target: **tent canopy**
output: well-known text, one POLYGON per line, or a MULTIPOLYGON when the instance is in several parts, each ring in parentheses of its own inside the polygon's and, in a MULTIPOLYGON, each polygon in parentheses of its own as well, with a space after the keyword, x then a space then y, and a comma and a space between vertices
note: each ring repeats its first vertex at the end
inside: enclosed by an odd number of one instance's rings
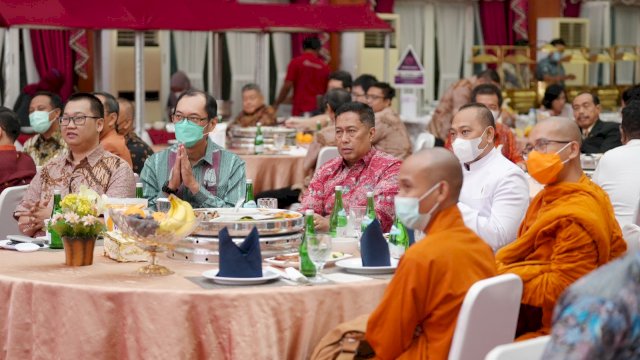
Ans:
POLYGON ((345 5, 251 4, 220 0, 184 0, 177 7, 175 1, 163 0, 112 0, 108 2, 93 2, 89 4, 84 0, 0 0, 0 26, 7 27, 15 26, 45 28, 118 29, 138 30, 171 30, 204 31, 303 32, 381 31, 386 32, 394 31, 388 24, 376 16, 367 5, 345 5))

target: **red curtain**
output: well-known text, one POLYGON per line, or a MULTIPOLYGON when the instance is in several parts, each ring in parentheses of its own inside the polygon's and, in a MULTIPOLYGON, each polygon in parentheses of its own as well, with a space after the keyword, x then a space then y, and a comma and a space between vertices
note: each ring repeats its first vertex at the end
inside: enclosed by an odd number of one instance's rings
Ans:
POLYGON ((393 13, 394 1, 396 0, 377 0, 376 3, 375 12, 382 13, 393 13))
POLYGON ((490 1, 482 0, 479 5, 479 9, 484 39, 484 43, 487 45, 507 45, 509 40, 508 35, 508 27, 506 2, 500 1, 490 1))
POLYGON ((30 30, 35 65, 40 76, 43 77, 52 69, 57 69, 62 75, 64 79, 64 83, 60 91, 60 95, 64 101, 70 96, 73 91, 74 81, 74 68, 73 53, 69 43, 71 32, 67 30, 30 30))
POLYGON ((581 1, 577 1, 567 0, 564 3, 563 15, 566 17, 579 17, 580 13, 581 1))

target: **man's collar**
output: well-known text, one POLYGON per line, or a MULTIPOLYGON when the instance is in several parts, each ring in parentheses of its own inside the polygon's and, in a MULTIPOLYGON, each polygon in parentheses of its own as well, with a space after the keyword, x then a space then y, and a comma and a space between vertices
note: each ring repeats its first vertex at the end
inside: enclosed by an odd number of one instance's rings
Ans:
MULTIPOLYGON (((377 151, 372 145, 370 151, 366 154, 358 161, 354 164, 354 166, 359 163, 363 162, 366 168, 367 167, 368 167, 372 159, 375 155, 377 151)), ((349 167, 345 161, 344 162, 344 158, 342 163, 344 167, 349 167)))
MULTIPOLYGON (((88 153, 86 157, 79 161, 83 161, 86 159, 89 163, 91 167, 94 167, 97 163, 102 157, 105 151, 104 150, 100 144, 90 152, 91 153, 88 153)), ((66 161, 72 164, 73 164, 73 155, 71 150, 69 149, 67 152, 66 161)))
POLYGON ((248 113, 245 111, 244 110, 242 111, 245 116, 252 116, 258 113, 263 110, 266 106, 266 104, 264 104, 259 107, 252 113, 248 113))
POLYGON ((493 143, 491 143, 487 145, 493 147, 485 156, 478 160, 468 165, 465 164, 465 168, 469 171, 476 171, 480 169, 485 166, 485 164, 489 163, 498 153, 498 149, 495 147, 493 143))
POLYGON ((213 153, 221 150, 223 149, 210 139, 208 135, 207 134, 206 142, 207 140, 207 145, 206 149, 205 154, 202 158, 197 161, 196 164, 200 163, 202 160, 210 165, 213 165, 213 153))
POLYGON ((16 151, 16 147, 13 145, 0 145, 0 151, 16 151))

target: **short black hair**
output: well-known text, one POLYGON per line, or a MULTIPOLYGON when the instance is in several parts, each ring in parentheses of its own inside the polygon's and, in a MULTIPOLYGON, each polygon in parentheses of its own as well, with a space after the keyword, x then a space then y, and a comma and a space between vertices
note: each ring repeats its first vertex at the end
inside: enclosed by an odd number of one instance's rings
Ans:
POLYGON ((640 100, 631 100, 625 107, 622 111, 622 118, 621 127, 627 137, 631 139, 635 139, 640 138, 640 100))
POLYGON ((558 38, 554 39, 549 43, 553 46, 562 45, 562 46, 566 46, 566 45, 565 41, 561 38, 558 38))
POLYGON ((600 105, 600 101, 599 97, 595 94, 591 92, 587 91, 582 91, 575 96, 577 97, 586 94, 591 95, 593 103, 596 105, 600 105))
POLYGON ((547 109, 551 109, 553 101, 559 98, 562 93, 565 93, 564 87, 558 84, 552 84, 547 87, 545 91, 544 96, 542 100, 542 105, 547 109))
POLYGON ((250 83, 245 85, 241 88, 241 93, 243 93, 247 91, 251 91, 252 90, 257 92, 260 94, 262 94, 262 92, 259 86, 260 85, 258 85, 254 83, 250 83))
POLYGON ((347 91, 343 89, 333 89, 329 90, 325 96, 325 103, 330 107, 332 111, 336 112, 341 106, 347 103, 351 102, 351 94, 347 91))
POLYGON ((479 79, 484 79, 489 80, 495 83, 500 84, 500 77, 496 70, 492 69, 487 69, 483 71, 482 71, 475 76, 479 79))
POLYGON ((321 44, 320 40, 316 37, 308 37, 303 40, 302 45, 303 50, 313 50, 317 51, 321 49, 321 44))
POLYGON ((363 103, 350 101, 340 106, 336 112, 336 118, 342 114, 349 112, 353 112, 357 114, 361 122, 370 128, 375 128, 375 116, 372 108, 368 105, 363 103))
POLYGON ((459 112, 465 109, 476 109, 478 116, 485 126, 490 126, 496 129, 495 121, 493 115, 489 109, 485 105, 474 102, 465 104, 457 111, 459 112))
POLYGON ((636 85, 634 85, 626 89, 622 94, 622 99, 626 105, 632 101, 636 100, 640 100, 640 84, 636 85))
POLYGON ((496 95, 498 99, 498 105, 501 107, 503 103, 503 99, 501 90, 497 86, 493 84, 482 84, 475 87, 472 92, 471 97, 471 102, 476 102, 477 95, 496 95))
POLYGON ((391 100, 395 97, 396 93, 394 88, 389 85, 391 84, 384 82, 377 82, 370 86, 370 88, 373 87, 381 89, 383 93, 384 99, 388 99, 391 100))
POLYGON ((15 112, 3 106, 0 109, 0 127, 8 136, 14 143, 20 134, 21 130, 21 124, 15 112))
POLYGON ((185 97, 204 96, 205 100, 205 111, 207 115, 209 121, 217 117, 217 104, 216 100, 213 96, 208 93, 204 91, 194 89, 190 89, 183 92, 178 98, 176 102, 176 105, 173 112, 175 114, 177 106, 182 98, 185 97))
POLYGON ((372 85, 378 82, 377 78, 375 76, 368 74, 363 74, 359 76, 353 81, 352 87, 359 86, 366 92, 372 85))
POLYGON ((62 111, 64 105, 62 100, 60 96, 57 94, 53 93, 49 91, 39 91, 34 94, 33 98, 37 97, 38 96, 45 96, 49 97, 51 106, 52 106, 52 109, 59 109, 62 111))
POLYGON ((337 80, 342 82, 342 87, 346 89, 352 87, 352 77, 350 73, 346 71, 340 70, 332 72, 329 76, 329 80, 337 80))
POLYGON ((92 94, 96 96, 101 96, 105 98, 104 106, 104 110, 109 113, 114 113, 119 114, 119 106, 118 102, 114 96, 109 93, 105 92, 95 92, 92 94))
POLYGON ((94 95, 90 93, 81 92, 79 93, 75 93, 70 96, 65 104, 65 108, 71 102, 76 101, 85 100, 89 101, 90 105, 90 109, 94 116, 98 116, 100 118, 104 118, 104 107, 102 103, 99 98, 94 95))

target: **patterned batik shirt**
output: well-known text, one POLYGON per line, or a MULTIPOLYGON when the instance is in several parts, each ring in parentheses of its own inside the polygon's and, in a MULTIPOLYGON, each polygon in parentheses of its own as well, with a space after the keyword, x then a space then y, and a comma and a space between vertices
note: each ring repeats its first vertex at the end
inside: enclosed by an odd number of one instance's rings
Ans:
POLYGON ((26 211, 29 204, 34 204, 39 201, 47 204, 50 209, 52 208, 53 191, 57 189, 61 191, 62 197, 70 193, 77 193, 83 184, 101 195, 105 194, 110 197, 122 198, 129 197, 135 197, 135 177, 127 162, 118 157, 107 152, 99 145, 75 166, 74 164, 72 154, 68 151, 47 163, 33 179, 28 187, 22 200, 15 211, 26 211))
MULTIPOLYGON (((207 137, 207 146, 205 155, 192 165, 192 173, 200 185, 200 191, 193 194, 182 184, 177 191, 177 196, 188 202, 195 208, 212 208, 233 207, 239 199, 244 199, 246 178, 245 171, 245 162, 238 156, 221 148, 207 137)), ((168 148, 151 156, 146 161, 140 176, 143 187, 144 197, 148 199, 150 207, 155 208, 156 199, 168 196, 161 190, 168 181, 177 156, 178 143, 168 148)))
POLYGON ((343 204, 346 210, 351 206, 366 206, 367 202, 366 192, 372 191, 374 196, 376 212, 384 231, 390 230, 394 217, 394 198, 398 191, 398 185, 397 178, 401 161, 387 154, 372 148, 362 159, 349 168, 341 156, 331 160, 317 170, 302 200, 302 210, 311 209, 318 215, 327 216, 331 213, 335 199, 335 186, 341 185, 343 189, 343 204))
POLYGON ((126 143, 126 145, 130 152, 132 160, 133 170, 136 174, 140 174, 144 165, 145 161, 154 153, 153 149, 146 143, 134 132, 131 132, 126 135, 124 135, 126 143))
POLYGON ((49 139, 45 139, 41 134, 37 134, 26 141, 23 147, 23 152, 24 152, 31 156, 37 166, 43 166, 52 159, 63 153, 67 148, 67 144, 63 139, 59 131, 56 131, 49 139))
POLYGON ((551 339, 542 358, 547 359, 640 359, 640 252, 635 252, 602 267, 574 283, 562 296, 555 309, 551 339))

